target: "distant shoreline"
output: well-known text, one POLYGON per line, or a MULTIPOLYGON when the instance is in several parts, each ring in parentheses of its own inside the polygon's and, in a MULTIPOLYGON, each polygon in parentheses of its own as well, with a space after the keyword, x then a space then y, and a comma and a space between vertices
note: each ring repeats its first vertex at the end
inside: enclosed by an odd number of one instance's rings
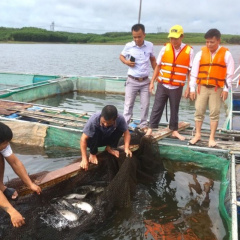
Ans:
MULTIPOLYGON (((57 44, 76 45, 109 45, 125 45, 125 43, 70 43, 52 42, 29 42, 21 41, 23 42, 17 41, 0 41, 0 44, 57 44)), ((199 43, 189 43, 185 41, 183 41, 183 42, 192 46, 199 45, 205 45, 205 42, 199 43)), ((166 43, 170 41, 168 39, 166 42, 162 43, 158 43, 152 42, 155 46, 162 46, 166 43)), ((240 45, 240 44, 222 43, 220 44, 223 45, 237 45, 235 46, 240 45)))
MULTIPOLYGON (((132 40, 132 36, 131 32, 109 32, 102 34, 97 34, 89 33, 85 34, 81 33, 61 32, 49 31, 41 28, 25 27, 20 29, 12 28, 8 28, 0 27, 0 43, 17 44, 25 44, 23 43, 32 44, 53 44, 80 44, 119 45, 124 45, 128 42, 132 40)), ((167 37, 169 33, 163 32, 157 33, 146 33, 146 37, 145 39, 151 42, 155 45, 162 45, 170 41, 167 37)), ((184 42, 190 45, 205 44, 204 33, 184 33, 184 42)), ((240 35, 222 34, 221 40, 223 44, 229 44, 240 45, 240 35)))

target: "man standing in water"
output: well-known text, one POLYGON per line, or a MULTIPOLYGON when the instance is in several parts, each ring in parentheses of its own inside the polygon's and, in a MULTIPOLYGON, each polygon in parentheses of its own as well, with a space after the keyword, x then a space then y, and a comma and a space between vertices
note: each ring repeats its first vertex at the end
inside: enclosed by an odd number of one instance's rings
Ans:
POLYGON ((175 25, 170 29, 169 33, 168 38, 170 38, 170 43, 167 43, 161 50, 158 56, 157 60, 157 64, 149 88, 149 90, 151 93, 154 87, 154 83, 157 79, 158 83, 153 107, 151 114, 149 126, 146 135, 152 135, 152 128, 158 128, 159 123, 161 119, 163 111, 169 98, 170 104, 170 118, 169 129, 173 131, 172 136, 182 140, 186 139, 178 133, 178 118, 179 106, 182 95, 183 87, 189 74, 192 65, 193 55, 193 51, 191 47, 183 43, 182 44, 183 34, 183 28, 179 25, 175 25))
POLYGON ((24 217, 10 204, 8 200, 17 200, 18 195, 15 189, 6 187, 3 182, 5 163, 4 158, 14 170, 14 171, 29 188, 39 194, 41 193, 41 188, 32 182, 28 175, 24 166, 22 163, 12 151, 11 147, 9 143, 13 136, 12 130, 6 125, 0 122, 0 208, 4 209, 11 217, 11 221, 14 227, 19 227, 26 223, 25 222, 24 217))
POLYGON ((153 51, 153 45, 151 42, 144 40, 146 35, 145 32, 145 28, 143 24, 135 24, 132 28, 133 41, 126 44, 123 50, 120 55, 120 60, 129 67, 128 70, 128 77, 126 83, 125 96, 124 111, 123 115, 128 125, 129 124, 133 114, 133 109, 135 100, 138 93, 140 94, 141 116, 139 127, 144 129, 147 125, 147 121, 149 109, 150 98, 150 94, 148 90, 150 81, 149 77, 150 71, 150 62, 153 69, 155 68, 156 64, 156 60, 153 51))
POLYGON ((113 149, 117 147, 120 138, 124 134, 124 150, 127 156, 132 156, 132 153, 129 148, 130 141, 131 137, 128 128, 128 126, 123 116, 119 114, 115 106, 111 105, 106 105, 102 110, 102 112, 97 113, 93 114, 86 124, 83 130, 83 133, 80 141, 80 145, 82 156, 82 160, 79 167, 88 170, 89 162, 94 164, 98 164, 98 160, 96 155, 98 151, 98 147, 106 146, 106 151, 118 158, 119 156, 119 152, 120 151, 113 149), (87 147, 91 148, 90 149, 90 155, 88 160, 87 156, 87 147))
POLYGON ((228 92, 231 87, 231 83, 234 72, 234 61, 232 56, 228 49, 224 47, 220 46, 221 36, 221 32, 217 29, 210 29, 205 35, 206 42, 206 46, 202 48, 202 50, 197 53, 194 59, 191 73, 191 77, 189 85, 190 87, 190 97, 192 101, 196 98, 195 106, 196 110, 195 115, 195 121, 196 133, 193 139, 190 140, 189 144, 196 144, 201 138, 201 129, 204 118, 206 110, 208 104, 209 107, 210 115, 210 131, 211 129, 208 145, 210 147, 215 147, 217 143, 215 141, 215 133, 217 129, 218 125, 220 110, 221 102, 226 100, 228 96, 228 92), (197 90, 197 97, 195 91, 196 84, 198 85, 197 90))

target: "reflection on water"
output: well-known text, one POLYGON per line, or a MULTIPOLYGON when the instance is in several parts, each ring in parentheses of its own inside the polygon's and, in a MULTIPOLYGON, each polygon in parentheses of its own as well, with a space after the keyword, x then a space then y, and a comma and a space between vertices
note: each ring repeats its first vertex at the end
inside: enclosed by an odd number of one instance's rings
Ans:
POLYGON ((156 176, 156 182, 150 185, 139 185, 133 201, 131 209, 117 210, 105 226, 96 232, 89 235, 89 239, 104 239, 108 240, 113 239, 180 239, 198 240, 207 239, 222 239, 227 234, 220 216, 218 208, 219 199, 220 183, 218 180, 212 180, 215 174, 206 176, 202 175, 202 169, 196 169, 194 173, 186 172, 187 165, 181 163, 171 164, 173 169, 179 169, 173 172, 168 172, 162 173, 156 176))

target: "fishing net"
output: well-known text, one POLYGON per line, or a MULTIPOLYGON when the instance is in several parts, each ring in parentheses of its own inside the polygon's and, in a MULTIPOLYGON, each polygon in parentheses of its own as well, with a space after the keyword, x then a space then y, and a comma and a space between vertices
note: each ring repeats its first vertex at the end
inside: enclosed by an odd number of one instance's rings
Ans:
MULTIPOLYGON (((33 194, 20 198, 17 202, 13 202, 14 207, 19 210, 26 219, 26 225, 18 229, 12 227, 9 217, 6 213, 2 212, 2 216, 0 219, 0 235, 2 239, 10 240, 25 239, 43 239, 47 240, 60 239, 88 239, 85 233, 95 230, 105 223, 106 221, 116 209, 129 208, 139 182, 143 184, 154 180, 154 173, 165 170, 160 157, 159 147, 151 137, 142 137, 142 133, 136 131, 132 133, 132 140, 131 144, 136 144, 140 143, 138 150, 134 151, 132 157, 126 157, 125 152, 120 152, 120 157, 117 158, 104 151, 98 155, 99 164, 91 168, 87 171, 82 171, 76 176, 55 185, 44 190, 40 196, 33 194), (92 207, 89 212, 80 208, 75 207, 80 201, 75 198, 64 198, 64 196, 72 196, 71 194, 85 195, 82 201, 89 204, 88 206, 92 207), (67 213, 72 212, 72 216, 78 219, 73 221, 67 219, 60 213, 67 213)), ((7 184, 9 186, 17 188, 21 183, 16 179, 7 184)), ((36 177, 45 173, 40 173, 31 176, 32 179, 36 179, 36 177)), ((123 144, 121 139, 119 145, 123 144)))

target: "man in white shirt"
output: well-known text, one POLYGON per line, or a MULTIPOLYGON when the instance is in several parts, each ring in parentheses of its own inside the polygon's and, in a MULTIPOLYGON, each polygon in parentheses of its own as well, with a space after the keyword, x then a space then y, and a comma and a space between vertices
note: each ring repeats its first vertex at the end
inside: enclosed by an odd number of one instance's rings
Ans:
POLYGON ((210 29, 204 36, 206 40, 206 45, 201 51, 197 53, 194 59, 193 64, 189 86, 190 86, 190 99, 193 100, 196 98, 195 106, 196 110, 195 115, 195 121, 196 133, 193 139, 190 140, 189 144, 196 144, 201 138, 201 129, 205 114, 207 106, 209 106, 210 126, 210 131, 211 129, 208 145, 210 147, 216 147, 215 135, 218 125, 221 103, 221 102, 226 100, 228 96, 228 92, 231 87, 231 83, 234 72, 234 61, 232 56, 228 49, 224 47, 220 46, 221 34, 219 30, 215 29, 210 29), (196 85, 197 87, 197 95, 196 92, 196 85))
POLYGON ((132 28, 133 41, 126 44, 123 50, 120 55, 120 60, 129 67, 128 70, 128 77, 126 82, 124 110, 123 115, 128 125, 129 124, 133 114, 133 109, 135 100, 138 93, 140 94, 141 114, 141 118, 139 126, 141 128, 145 128, 147 125, 147 121, 149 109, 150 98, 150 94, 148 90, 150 81, 149 77, 150 71, 150 62, 153 69, 154 69, 156 65, 156 61, 153 50, 153 45, 151 42, 144 40, 146 35, 144 25, 140 24, 135 24, 132 28))
POLYGON ((24 166, 22 163, 12 151, 11 147, 9 143, 13 136, 11 129, 6 125, 0 122, 0 207, 4 210, 10 215, 12 223, 14 227, 19 227, 26 223, 25 222, 24 217, 10 204, 8 200, 17 200, 18 195, 15 189, 6 187, 3 182, 5 163, 4 158, 14 170, 14 171, 29 188, 39 194, 41 193, 41 188, 32 182, 28 175, 24 166))
POLYGON ((168 43, 161 49, 157 59, 157 64, 149 87, 149 91, 152 92, 156 79, 158 82, 153 107, 150 118, 149 127, 147 131, 146 135, 152 135, 152 128, 158 128, 159 123, 161 119, 165 106, 169 98, 170 106, 170 116, 169 129, 173 131, 172 136, 182 140, 186 138, 178 133, 178 116, 179 106, 182 95, 183 87, 187 80, 192 65, 193 55, 193 49, 189 46, 183 43, 184 34, 182 26, 178 25, 174 25, 169 32, 168 38, 170 38, 170 43, 168 43))

